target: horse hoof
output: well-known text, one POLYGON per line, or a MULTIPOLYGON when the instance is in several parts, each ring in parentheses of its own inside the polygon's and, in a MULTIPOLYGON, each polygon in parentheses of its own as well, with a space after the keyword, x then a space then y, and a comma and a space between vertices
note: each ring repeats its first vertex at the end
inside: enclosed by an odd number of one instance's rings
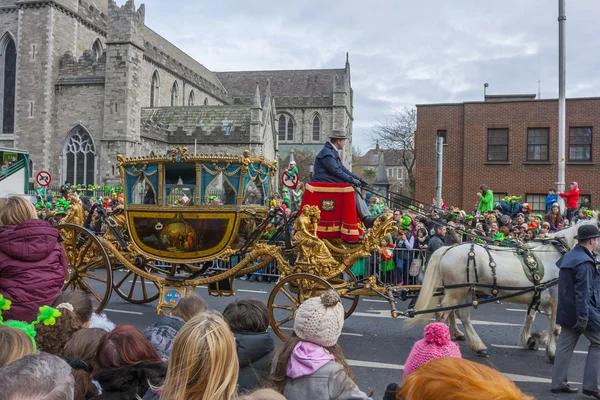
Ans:
POLYGON ((538 347, 536 339, 532 337, 529 337, 526 344, 526 349, 531 350, 538 350, 538 347))
POLYGON ((553 356, 549 356, 548 355, 547 360, 549 364, 554 364, 555 357, 553 356))
POLYGON ((477 355, 481 357, 488 358, 489 358, 488 351, 486 350, 479 350, 478 352, 477 350, 477 355))
POLYGON ((457 341, 465 341, 466 339, 465 335, 458 335, 460 336, 456 336, 455 339, 457 341))

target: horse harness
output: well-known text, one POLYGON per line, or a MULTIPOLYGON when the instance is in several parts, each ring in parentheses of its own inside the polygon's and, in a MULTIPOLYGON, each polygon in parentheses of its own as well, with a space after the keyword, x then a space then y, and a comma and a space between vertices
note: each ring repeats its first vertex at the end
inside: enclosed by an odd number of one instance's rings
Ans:
MULTIPOLYGON (((407 316, 413 316, 434 311, 437 312, 453 310, 472 306, 476 309, 479 305, 519 296, 533 291, 534 295, 527 311, 528 315, 533 310, 539 312, 539 308, 542 292, 558 283, 558 277, 543 283, 538 266, 538 262, 532 253, 530 249, 520 244, 515 247, 515 253, 522 258, 525 265, 529 270, 533 286, 527 287, 521 287, 501 286, 497 284, 497 280, 496 269, 497 265, 491 253, 487 243, 484 245, 471 243, 467 261, 466 270, 467 283, 451 285, 444 285, 444 289, 455 289, 459 288, 470 287, 472 296, 472 302, 468 303, 445 307, 439 307, 434 310, 408 310, 407 316), (492 284, 487 284, 479 283, 478 271, 475 254, 475 245, 482 247, 488 255, 489 260, 488 265, 492 274, 492 284), (491 289, 492 297, 484 300, 477 299, 475 290, 479 287, 491 289), (498 297, 499 290, 516 291, 515 292, 498 297), (471 283, 470 276, 470 272, 471 268, 473 269, 475 281, 471 283)), ((552 239, 541 242, 544 244, 552 244, 562 255, 569 251, 568 246, 560 239, 552 239)), ((447 251, 459 244, 457 244, 445 250, 447 251)))

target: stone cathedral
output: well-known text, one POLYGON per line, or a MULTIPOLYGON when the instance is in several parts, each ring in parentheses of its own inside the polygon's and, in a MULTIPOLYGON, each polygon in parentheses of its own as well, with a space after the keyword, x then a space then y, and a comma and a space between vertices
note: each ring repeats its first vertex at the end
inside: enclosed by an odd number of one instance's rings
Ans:
MULTIPOLYGON (((127 156, 162 154, 174 146, 182 145, 201 153, 222 153, 241 154, 244 149, 271 159, 283 158, 295 147, 318 152, 332 129, 343 130, 352 137, 353 105, 349 63, 347 57, 344 68, 334 69, 216 72, 210 70, 145 25, 145 5, 136 8, 133 0, 119 6, 112 0, 0 0, 0 146, 24 149, 30 151, 32 175, 41 170, 50 171, 56 184, 68 180, 74 184, 117 185, 119 181, 115 163, 117 152, 127 156)), ((352 140, 347 140, 347 148, 342 152, 345 164, 350 167, 352 140)))

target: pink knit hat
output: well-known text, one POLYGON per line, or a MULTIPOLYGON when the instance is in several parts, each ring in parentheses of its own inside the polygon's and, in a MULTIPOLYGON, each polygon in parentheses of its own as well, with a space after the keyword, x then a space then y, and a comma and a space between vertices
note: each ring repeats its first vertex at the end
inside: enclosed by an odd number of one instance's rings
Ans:
POLYGON ((450 332, 448 326, 443 323, 435 322, 428 325, 424 328, 424 338, 416 342, 411 351, 404 366, 404 378, 420 366, 436 358, 449 357, 463 358, 458 345, 451 341, 450 332))

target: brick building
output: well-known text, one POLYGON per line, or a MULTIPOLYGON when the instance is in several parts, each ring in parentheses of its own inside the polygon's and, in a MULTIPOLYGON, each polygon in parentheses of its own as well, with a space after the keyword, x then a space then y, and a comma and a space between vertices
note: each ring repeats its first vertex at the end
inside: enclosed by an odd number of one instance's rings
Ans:
MULTIPOLYGON (((119 184, 119 178, 115 171, 115 157, 117 153, 129 156, 160 154, 177 145, 193 146, 197 141, 199 153, 227 153, 240 154, 246 149, 270 159, 277 159, 279 151, 308 143, 317 150, 333 128, 352 134, 352 93, 348 60, 344 68, 327 70, 236 72, 216 74, 145 25, 145 6, 136 7, 133 0, 128 0, 121 7, 113 0, 0 0, 0 147, 13 147, 30 150, 33 174, 42 169, 50 172, 56 181, 68 180, 76 184, 119 184)), ((351 140, 348 140, 345 161, 351 162, 351 140)))
MULTIPOLYGON (((415 134, 416 168, 416 199, 429 202, 435 195, 436 139, 439 134, 445 138, 443 167, 443 198, 446 204, 472 210, 477 201, 476 193, 482 182, 495 192, 496 201, 505 195, 521 195, 537 211, 544 211, 544 201, 548 188, 556 185, 558 170, 557 162, 558 146, 558 99, 535 99, 535 95, 516 95, 511 96, 487 96, 485 101, 444 104, 429 104, 417 105, 417 130, 415 134)), ((600 141, 593 139, 594 134, 600 131, 600 98, 575 98, 566 100, 566 182, 578 181, 583 194, 591 198, 592 204, 600 205, 600 177, 596 163, 600 161, 600 141)))

